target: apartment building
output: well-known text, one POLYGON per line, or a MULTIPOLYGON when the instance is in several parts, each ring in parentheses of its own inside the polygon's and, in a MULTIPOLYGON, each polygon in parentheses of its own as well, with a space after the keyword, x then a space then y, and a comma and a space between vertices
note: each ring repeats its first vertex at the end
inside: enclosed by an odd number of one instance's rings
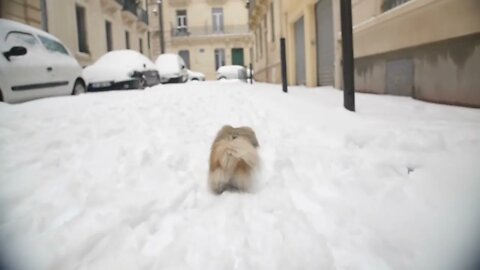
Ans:
POLYGON ((122 49, 132 49, 143 53, 149 57, 148 38, 148 17, 146 1, 126 0, 64 0, 60 1, 56 0, 46 0, 46 18, 49 32, 56 36, 60 39, 68 46, 82 66, 90 64, 108 51, 122 49))
MULTIPOLYGON (((355 91, 383 94, 404 95, 427 101, 476 107, 480 107, 480 76, 476 75, 480 69, 480 0, 352 0, 355 67, 355 91)), ((280 82, 279 49, 279 37, 285 37, 287 46, 287 67, 289 84, 303 84, 311 87, 321 85, 333 85, 337 88, 342 88, 342 62, 339 1, 329 0, 249 0, 249 26, 254 35, 254 66, 256 80, 276 83, 280 82)))
POLYGON ((248 25, 248 14, 244 0, 173 0, 163 1, 151 0, 149 6, 152 32, 151 37, 152 55, 156 58, 161 52, 163 45, 163 53, 177 53, 184 59, 188 68, 205 74, 208 81, 216 79, 216 68, 225 65, 243 65, 247 66, 250 62, 250 48, 252 44, 252 36, 249 32, 248 25))
POLYGON ((22 22, 44 30, 58 37, 71 51, 82 66, 91 64, 108 51, 122 49, 134 49, 150 57, 149 31, 147 5, 146 0, 59 0, 2 0, 0 6, 0 13, 1 17, 22 22))

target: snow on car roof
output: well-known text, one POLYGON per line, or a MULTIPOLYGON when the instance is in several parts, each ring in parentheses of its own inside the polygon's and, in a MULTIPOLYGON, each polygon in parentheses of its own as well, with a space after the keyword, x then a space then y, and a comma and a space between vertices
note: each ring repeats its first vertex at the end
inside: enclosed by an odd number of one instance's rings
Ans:
POLYGON ((9 32, 13 31, 17 31, 31 33, 38 35, 41 35, 49 38, 61 43, 61 41, 56 37, 46 32, 28 25, 6 19, 0 18, 0 32, 2 35, 9 32))
POLYGON ((152 69, 156 69, 156 67, 151 60, 142 54, 136 51, 132 50, 114 50, 116 51, 111 51, 105 54, 96 61, 93 65, 108 66, 114 66, 123 65, 134 66, 138 68, 142 68, 145 64, 145 68, 152 69))
POLYGON ((163 54, 159 55, 155 62, 155 64, 161 74, 176 72, 180 72, 179 59, 181 59, 178 54, 166 53, 167 54, 163 54))

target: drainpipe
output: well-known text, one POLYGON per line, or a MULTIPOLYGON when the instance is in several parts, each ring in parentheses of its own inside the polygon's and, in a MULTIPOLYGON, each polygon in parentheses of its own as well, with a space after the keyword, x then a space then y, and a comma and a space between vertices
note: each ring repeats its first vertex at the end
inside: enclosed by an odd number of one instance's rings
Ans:
POLYGON ((162 0, 158 0, 157 2, 158 6, 159 27, 160 54, 166 53, 165 52, 164 31, 163 22, 163 4, 162 0))

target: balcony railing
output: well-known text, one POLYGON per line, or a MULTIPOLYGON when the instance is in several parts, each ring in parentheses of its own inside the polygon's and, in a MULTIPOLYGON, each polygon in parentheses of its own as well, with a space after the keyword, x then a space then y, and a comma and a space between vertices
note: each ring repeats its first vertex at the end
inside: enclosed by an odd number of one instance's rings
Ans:
POLYGON ((382 12, 384 12, 394 8, 403 4, 411 0, 383 0, 382 7, 381 5, 382 12))
POLYGON ((123 10, 129 11, 130 12, 136 16, 137 16, 137 7, 136 0, 123 0, 123 10))
POLYGON ((137 11, 137 15, 138 19, 148 25, 148 12, 145 10, 141 8, 138 8, 137 11))
POLYGON ((214 29, 213 26, 196 27, 178 28, 172 25, 172 29, 171 33, 172 37, 183 37, 188 36, 192 37, 197 36, 219 36, 226 35, 241 34, 245 34, 249 33, 248 25, 226 25, 220 30, 214 29))
POLYGON ((250 0, 248 1, 248 5, 249 17, 250 17, 255 7, 256 1, 257 0, 250 0))

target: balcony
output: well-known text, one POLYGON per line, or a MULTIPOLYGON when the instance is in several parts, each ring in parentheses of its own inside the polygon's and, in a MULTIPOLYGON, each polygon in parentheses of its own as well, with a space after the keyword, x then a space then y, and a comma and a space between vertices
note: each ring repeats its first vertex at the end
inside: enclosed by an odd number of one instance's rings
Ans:
POLYGON ((254 27, 253 26, 258 24, 263 16, 264 16, 267 10, 268 2, 267 0, 249 0, 247 5, 248 9, 249 23, 250 27, 254 27))
POLYGON ((171 33, 172 38, 198 37, 220 37, 225 36, 240 35, 249 34, 249 30, 247 25, 228 25, 224 26, 222 30, 214 30, 212 26, 196 27, 181 28, 177 28, 174 26, 171 27, 172 30, 171 33))
POLYGON ((168 0, 168 4, 169 2, 170 6, 175 7, 179 7, 186 6, 190 4, 191 0, 168 0))
POLYGON ((123 0, 100 0, 101 7, 104 12, 112 14, 122 9, 123 5, 123 0))
POLYGON ((137 29, 142 32, 148 30, 148 22, 149 24, 148 17, 148 12, 145 10, 141 8, 138 8, 137 11, 137 15, 138 19, 137 24, 137 29))
POLYGON ((127 24, 131 24, 137 20, 137 7, 136 0, 122 0, 123 4, 122 17, 123 21, 127 24))

